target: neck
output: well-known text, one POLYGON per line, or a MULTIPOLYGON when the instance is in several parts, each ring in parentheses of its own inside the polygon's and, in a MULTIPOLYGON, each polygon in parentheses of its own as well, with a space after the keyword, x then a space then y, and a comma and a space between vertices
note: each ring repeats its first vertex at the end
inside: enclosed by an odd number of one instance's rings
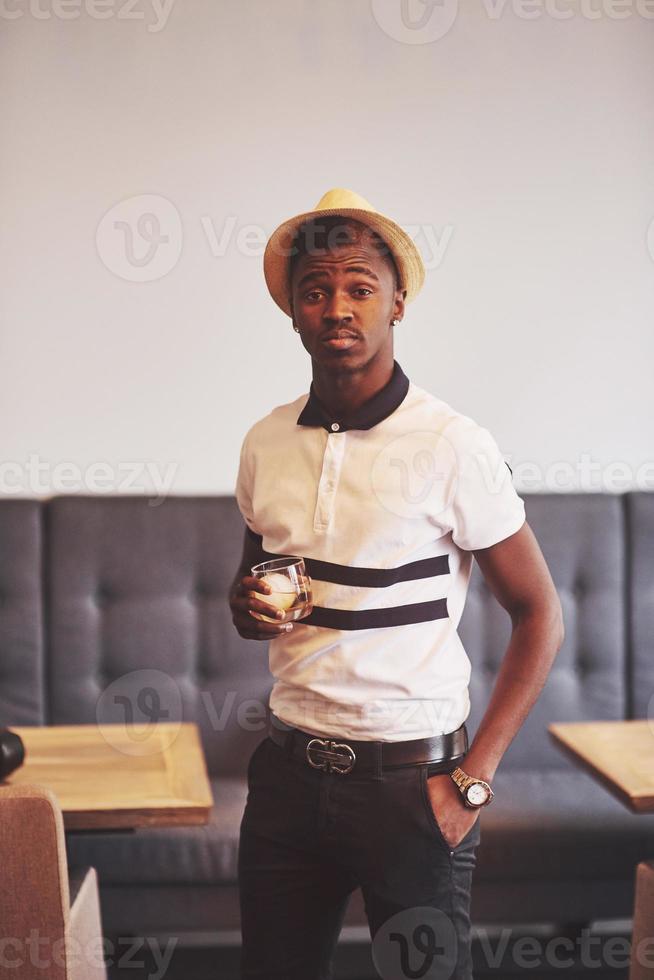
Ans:
POLYGON ((331 415, 345 417, 356 410, 390 382, 394 367, 393 353, 391 351, 378 358, 374 358, 364 366, 351 370, 329 370, 313 361, 313 384, 315 395, 331 415))

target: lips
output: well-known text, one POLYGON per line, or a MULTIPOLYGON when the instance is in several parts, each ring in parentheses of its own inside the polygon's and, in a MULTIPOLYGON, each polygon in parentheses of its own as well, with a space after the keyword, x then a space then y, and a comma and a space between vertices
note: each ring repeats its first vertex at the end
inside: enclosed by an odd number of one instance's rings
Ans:
POLYGON ((321 339, 324 344, 331 349, 342 350, 349 348, 359 340, 358 336, 350 332, 342 330, 328 332, 321 339))

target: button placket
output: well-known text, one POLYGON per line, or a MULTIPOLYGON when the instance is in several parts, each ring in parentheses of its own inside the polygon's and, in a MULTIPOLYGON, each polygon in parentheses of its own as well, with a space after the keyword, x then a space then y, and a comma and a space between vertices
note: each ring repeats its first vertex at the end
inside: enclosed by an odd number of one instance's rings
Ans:
POLYGON ((324 449, 322 470, 318 486, 317 498, 313 526, 314 531, 323 531, 327 529, 332 516, 335 502, 337 485, 344 454, 346 432, 335 433, 329 433, 324 449))

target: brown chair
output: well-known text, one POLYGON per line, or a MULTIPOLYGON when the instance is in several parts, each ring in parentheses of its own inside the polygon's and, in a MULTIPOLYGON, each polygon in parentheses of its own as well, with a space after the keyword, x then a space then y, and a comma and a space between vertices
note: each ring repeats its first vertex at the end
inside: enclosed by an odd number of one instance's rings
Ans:
POLYGON ((0 786, 0 980, 106 980, 107 974, 103 956, 102 933, 96 871, 90 867, 68 873, 63 817, 57 798, 48 788, 37 785, 5 785, 0 786))
POLYGON ((638 864, 636 872, 636 883, 629 980, 650 980, 654 974, 654 861, 643 861, 638 864))

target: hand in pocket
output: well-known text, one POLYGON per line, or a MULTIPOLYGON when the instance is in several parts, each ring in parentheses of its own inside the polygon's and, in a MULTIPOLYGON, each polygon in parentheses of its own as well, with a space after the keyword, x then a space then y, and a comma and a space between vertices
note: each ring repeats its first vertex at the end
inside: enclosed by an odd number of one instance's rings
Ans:
POLYGON ((453 849, 459 845, 464 838, 470 831, 479 817, 479 811, 466 806, 459 791, 447 773, 438 773, 426 778, 426 786, 428 798, 431 806, 435 821, 446 843, 453 849))

